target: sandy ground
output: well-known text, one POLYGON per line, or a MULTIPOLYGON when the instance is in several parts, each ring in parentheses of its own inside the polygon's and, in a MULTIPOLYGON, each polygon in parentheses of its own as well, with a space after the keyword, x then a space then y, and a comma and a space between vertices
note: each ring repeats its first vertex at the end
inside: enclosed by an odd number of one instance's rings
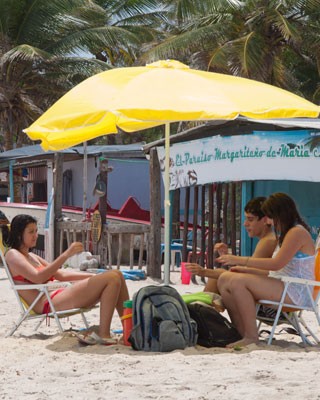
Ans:
MULTIPOLYGON (((4 337, 16 318, 18 309, 15 297, 1 267, 0 272, 0 350, 1 354, 0 369, 0 399, 113 399, 153 399, 200 400, 217 399, 221 400, 244 399, 249 400, 284 399, 320 399, 320 346, 304 348, 299 338, 285 332, 277 333, 275 345, 267 346, 263 341, 260 346, 252 345, 240 351, 217 348, 207 349, 199 346, 169 353, 154 353, 138 352, 122 345, 81 347, 71 332, 58 335, 55 323, 51 322, 50 327, 43 324, 35 334, 33 328, 35 323, 31 321, 26 323, 10 338, 4 337)), ((171 277, 174 287, 181 293, 194 293, 203 289, 202 284, 181 285, 179 273, 172 273, 171 277)), ((159 283, 149 279, 142 281, 127 281, 131 296, 142 286, 159 283)), ((79 315, 64 321, 65 327, 82 327, 79 315)), ((98 310, 92 310, 87 316, 92 327, 98 325, 98 310)), ((306 317, 315 328, 316 332, 320 333, 313 316, 306 313, 306 317)), ((121 325, 119 318, 115 314, 113 324, 113 329, 119 329, 121 325)))

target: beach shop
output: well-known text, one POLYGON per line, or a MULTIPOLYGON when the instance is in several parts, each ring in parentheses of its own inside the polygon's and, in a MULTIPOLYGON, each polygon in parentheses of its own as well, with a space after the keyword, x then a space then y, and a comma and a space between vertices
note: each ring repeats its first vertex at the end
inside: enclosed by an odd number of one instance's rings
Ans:
MULTIPOLYGON (((232 121, 215 121, 171 136, 170 165, 171 240, 179 239, 182 243, 181 259, 197 261, 210 267, 214 266, 213 244, 222 240, 228 243, 233 252, 240 254, 250 254, 255 243, 247 237, 242 225, 243 206, 251 197, 264 196, 279 191, 286 192, 295 199, 302 214, 310 226, 314 238, 318 236, 320 225, 320 172, 320 119, 250 120, 242 117, 232 121), (192 222, 192 230, 188 226, 192 222), (191 208, 190 197, 193 201, 191 208)), ((164 153, 164 140, 147 144, 144 149, 150 156, 152 181, 151 196, 151 221, 159 221, 160 211, 163 206, 160 196, 160 179, 156 178, 163 173, 164 153)), ((157 250, 161 245, 160 231, 157 222, 151 225, 151 238, 154 242, 150 249, 149 259, 153 270, 153 275, 160 277, 161 256, 157 250)))

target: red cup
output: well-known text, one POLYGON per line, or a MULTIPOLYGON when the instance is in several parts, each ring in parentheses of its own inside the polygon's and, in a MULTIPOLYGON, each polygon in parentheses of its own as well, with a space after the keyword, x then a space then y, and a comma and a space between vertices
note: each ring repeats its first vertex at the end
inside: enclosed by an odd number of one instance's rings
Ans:
POLYGON ((186 262, 181 262, 181 280, 182 284, 190 284, 190 281, 192 273, 186 270, 186 262))

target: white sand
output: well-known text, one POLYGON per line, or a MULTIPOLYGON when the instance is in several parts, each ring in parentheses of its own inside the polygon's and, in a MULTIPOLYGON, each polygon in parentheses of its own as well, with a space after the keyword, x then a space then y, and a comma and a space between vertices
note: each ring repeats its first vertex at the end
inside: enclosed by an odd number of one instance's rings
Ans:
MULTIPOLYGON (((244 399, 264 400, 269 399, 320 399, 320 382, 319 373, 320 365, 319 346, 304 348, 299 338, 283 333, 277 335, 276 345, 266 346, 263 342, 260 346, 252 345, 241 351, 216 348, 207 349, 199 346, 169 353, 157 353, 137 352, 124 345, 81 347, 70 332, 58 334, 54 321, 48 326, 42 325, 36 334, 33 330, 34 322, 25 323, 11 338, 5 338, 5 334, 12 325, 18 311, 17 304, 8 282, 4 277, 4 270, 0 268, 0 321, 0 399, 113 399, 157 399, 198 400, 217 399, 221 400, 244 399)), ((181 293, 202 291, 202 285, 180 285, 179 273, 172 273, 171 277, 175 288, 181 293)), ((157 283, 148 278, 146 281, 127 281, 131 295, 142 286, 157 283)), ((98 325, 98 310, 93 310, 88 314, 89 324, 98 325)), ((68 327, 72 321, 74 327, 81 327, 81 320, 76 316, 63 323, 68 327)), ((120 328, 120 319, 115 315, 113 326, 114 330, 120 328)), ((319 334, 316 322, 311 315, 306 315, 319 334)))

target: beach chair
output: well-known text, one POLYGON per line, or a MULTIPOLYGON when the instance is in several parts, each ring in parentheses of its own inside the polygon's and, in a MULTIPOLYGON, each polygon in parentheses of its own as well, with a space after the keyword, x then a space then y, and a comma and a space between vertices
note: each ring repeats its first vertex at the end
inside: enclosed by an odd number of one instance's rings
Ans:
POLYGON ((49 292, 56 289, 70 286, 71 282, 52 282, 44 284, 15 284, 5 259, 3 252, 0 249, 0 259, 6 273, 9 281, 19 305, 20 311, 20 315, 13 327, 6 335, 5 337, 12 336, 24 321, 33 319, 37 319, 38 323, 35 328, 36 331, 45 319, 50 318, 54 319, 61 334, 64 330, 59 319, 69 317, 76 314, 80 314, 86 328, 88 329, 89 325, 85 316, 84 313, 92 309, 86 309, 78 308, 59 311, 55 310, 55 308, 50 297, 49 292), (46 296, 51 308, 51 312, 47 314, 39 314, 34 311, 34 307, 43 295, 46 296), (33 290, 36 289, 40 292, 32 303, 29 306, 20 295, 19 292, 23 290, 33 290))
POLYGON ((311 280, 288 277, 281 277, 281 279, 284 283, 284 289, 281 298, 279 302, 275 302, 268 300, 260 300, 257 305, 257 310, 258 330, 262 322, 271 323, 272 328, 266 344, 271 345, 278 324, 286 322, 294 328, 300 336, 304 344, 312 345, 313 343, 307 338, 306 334, 309 334, 313 339, 316 344, 320 344, 320 340, 308 325, 302 315, 306 311, 313 312, 320 327, 320 317, 318 304, 320 296, 320 248, 318 248, 315 259, 315 280, 311 280), (293 306, 284 302, 285 297, 287 293, 289 285, 293 283, 306 286, 310 300, 311 305, 308 307, 293 306), (274 308, 276 311, 275 319, 271 322, 266 318, 258 316, 258 312, 261 305, 265 305, 274 308), (281 315, 281 322, 279 319, 281 315))

